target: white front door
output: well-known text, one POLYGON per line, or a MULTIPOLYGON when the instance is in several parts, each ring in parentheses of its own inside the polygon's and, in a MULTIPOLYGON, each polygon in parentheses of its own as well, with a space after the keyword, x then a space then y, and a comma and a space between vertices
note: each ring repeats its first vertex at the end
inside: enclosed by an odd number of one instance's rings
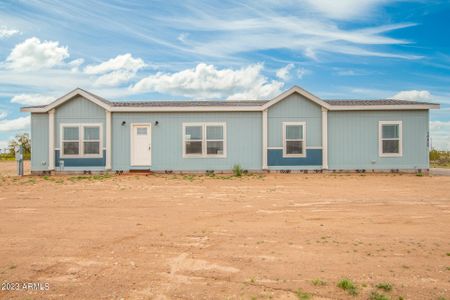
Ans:
POLYGON ((131 129, 131 166, 151 166, 151 128, 150 124, 132 124, 131 129))

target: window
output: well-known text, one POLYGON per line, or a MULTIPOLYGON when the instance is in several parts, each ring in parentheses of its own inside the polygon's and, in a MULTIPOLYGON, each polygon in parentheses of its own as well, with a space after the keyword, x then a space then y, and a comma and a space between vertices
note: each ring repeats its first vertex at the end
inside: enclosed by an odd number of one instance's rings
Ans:
POLYGON ((226 157, 226 130, 225 123, 183 123, 183 133, 184 139, 183 144, 183 157, 226 157))
POLYGON ((395 157, 402 156, 402 121, 379 121, 379 156, 384 157, 395 157))
POLYGON ((61 124, 61 157, 102 157, 101 135, 101 124, 61 124))
POLYGON ((305 149, 306 143, 306 126, 305 122, 283 122, 283 157, 306 157, 306 153, 305 149))

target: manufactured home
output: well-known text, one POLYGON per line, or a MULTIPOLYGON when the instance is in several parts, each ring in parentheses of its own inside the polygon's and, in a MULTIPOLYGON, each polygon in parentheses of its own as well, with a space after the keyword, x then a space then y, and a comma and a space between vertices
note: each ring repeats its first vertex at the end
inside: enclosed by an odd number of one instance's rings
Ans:
POLYGON ((107 171, 126 172, 135 170, 196 172, 201 171, 230 171, 235 164, 239 164, 242 168, 251 171, 318 170, 360 170, 374 171, 404 170, 415 171, 428 169, 429 129, 429 110, 439 108, 439 104, 388 99, 378 100, 323 100, 299 87, 295 86, 271 100, 215 101, 110 101, 78 88, 49 104, 41 106, 23 107, 22 112, 31 112, 31 134, 32 142, 31 171, 38 174, 62 171, 107 171))

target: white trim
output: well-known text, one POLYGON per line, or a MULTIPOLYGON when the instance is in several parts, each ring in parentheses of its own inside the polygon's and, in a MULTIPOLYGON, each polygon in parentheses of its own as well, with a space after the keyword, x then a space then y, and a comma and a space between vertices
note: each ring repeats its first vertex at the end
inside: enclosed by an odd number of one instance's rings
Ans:
POLYGON ((297 93, 301 95, 315 103, 321 106, 326 108, 330 108, 330 105, 316 96, 301 88, 297 86, 293 86, 293 87, 274 98, 262 106, 263 111, 264 110, 272 106, 282 100, 295 93, 297 93))
POLYGON ((131 123, 130 126, 130 166, 133 167, 150 167, 152 164, 152 148, 151 150, 152 144, 152 130, 151 123, 131 123), (150 140, 149 143, 150 151, 149 164, 147 165, 133 164, 134 158, 134 127, 136 126, 144 126, 148 127, 149 131, 149 136, 150 140))
POLYGON ((346 110, 413 110, 436 109, 440 108, 440 104, 420 104, 410 105, 406 104, 394 105, 360 105, 356 106, 352 105, 347 106, 343 105, 332 105, 322 100, 318 97, 303 89, 297 86, 293 87, 267 102, 265 105, 245 106, 202 106, 180 107, 167 106, 147 107, 131 107, 127 106, 115 107, 108 104, 100 100, 91 94, 79 88, 78 88, 59 98, 53 102, 43 107, 22 107, 20 111, 24 112, 45 113, 78 95, 98 105, 108 111, 115 112, 187 112, 210 111, 263 111, 282 100, 291 95, 297 93, 325 108, 329 110, 337 111, 346 110))
POLYGON ((103 158, 103 124, 101 123, 60 123, 59 146, 60 144, 60 158, 103 158), (79 147, 79 154, 73 155, 64 155, 64 149, 63 144, 64 140, 63 133, 64 135, 63 127, 78 127, 79 133, 78 139, 79 147), (84 127, 99 127, 99 154, 84 154, 84 127))
POLYGON ((327 109, 323 108, 322 109, 322 168, 324 169, 328 169, 328 113, 327 109))
POLYGON ((283 157, 285 158, 302 157, 306 157, 306 140, 307 142, 306 135, 306 122, 302 121, 303 122, 283 122, 282 124, 282 128, 283 132, 282 133, 283 153, 283 157), (302 152, 304 153, 298 154, 287 154, 286 151, 286 140, 287 142, 286 135, 286 126, 290 126, 288 125, 293 125, 302 126, 302 139, 298 139, 303 142, 302 143, 302 152))
POLYGON ((263 149, 262 156, 262 169, 264 170, 268 168, 268 111, 263 109, 262 114, 262 151, 263 149))
POLYGON ((48 157, 49 155, 48 162, 48 169, 50 170, 54 170, 55 168, 55 110, 53 109, 48 112, 49 129, 49 138, 48 157))
POLYGON ((111 129, 111 112, 106 110, 106 154, 105 169, 107 170, 111 170, 111 160, 112 156, 111 137, 112 130, 111 129))
POLYGON ((185 158, 227 158, 227 139, 226 126, 226 122, 182 122, 182 157, 185 158), (190 126, 195 126, 202 127, 202 154, 186 154, 186 140, 185 136, 186 128, 190 126), (208 140, 206 135, 208 126, 222 126, 223 130, 223 139, 215 140, 208 140), (223 141, 223 154, 217 154, 219 155, 211 154, 207 154, 207 141, 223 141))
POLYGON ((329 110, 336 111, 340 111, 345 110, 343 111, 352 110, 421 110, 434 109, 438 109, 440 108, 440 104, 418 104, 410 105, 406 104, 402 104, 400 105, 351 105, 347 106, 341 105, 332 105, 329 110))
MULTIPOLYGON (((320 146, 307 146, 306 148, 307 150, 322 149, 322 147, 320 146)), ((267 147, 268 150, 281 150, 284 148, 282 147, 278 147, 274 146, 276 147, 267 147)))
MULTIPOLYGON (((262 111, 266 109, 265 105, 261 106, 215 106, 209 107, 205 106, 179 107, 166 107, 162 106, 154 107, 113 107, 107 106, 109 111, 114 112, 202 112, 206 111, 210 112, 233 112, 262 111)), ((441 104, 418 104, 416 105, 358 105, 360 106, 352 105, 348 106, 338 105, 329 105, 325 107, 331 111, 357 111, 364 110, 362 111, 383 110, 420 110, 439 109, 441 104)), ((21 107, 20 112, 44 113, 48 112, 47 108, 31 107, 21 107)))
POLYGON ((378 137, 379 153, 379 157, 402 157, 403 155, 403 148, 402 143, 403 145, 402 128, 402 121, 379 121, 378 127, 378 137), (398 125, 399 127, 399 138, 392 139, 386 138, 382 138, 382 126, 384 125, 398 125), (382 142, 384 140, 399 140, 399 153, 383 153, 382 142))

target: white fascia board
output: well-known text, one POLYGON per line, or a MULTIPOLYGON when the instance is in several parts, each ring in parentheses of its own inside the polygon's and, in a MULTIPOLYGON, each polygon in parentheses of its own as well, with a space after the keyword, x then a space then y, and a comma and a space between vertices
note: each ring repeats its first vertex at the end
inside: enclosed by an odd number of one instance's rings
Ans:
POLYGON ((21 108, 22 113, 23 112, 37 112, 35 113, 43 112, 41 113, 47 112, 53 109, 69 100, 78 95, 83 97, 88 100, 98 105, 108 111, 111 111, 111 106, 87 93, 83 90, 78 88, 61 97, 47 105, 43 107, 36 108, 34 107, 25 107, 21 108))
POLYGON ((111 110, 113 112, 192 112, 215 111, 260 111, 262 110, 260 106, 249 106, 245 107, 237 106, 216 106, 212 107, 202 106, 193 106, 191 107, 112 107, 111 110))
POLYGON ((331 106, 330 110, 333 111, 339 111, 360 110, 421 110, 434 109, 438 109, 440 108, 440 104, 423 104, 411 105, 406 105, 355 105, 345 106, 335 105, 331 106))
POLYGON ((268 108, 281 101, 291 95, 295 93, 297 93, 317 104, 328 109, 330 108, 330 105, 316 96, 301 88, 297 86, 295 86, 290 89, 284 92, 271 100, 262 106, 263 110, 268 108))

